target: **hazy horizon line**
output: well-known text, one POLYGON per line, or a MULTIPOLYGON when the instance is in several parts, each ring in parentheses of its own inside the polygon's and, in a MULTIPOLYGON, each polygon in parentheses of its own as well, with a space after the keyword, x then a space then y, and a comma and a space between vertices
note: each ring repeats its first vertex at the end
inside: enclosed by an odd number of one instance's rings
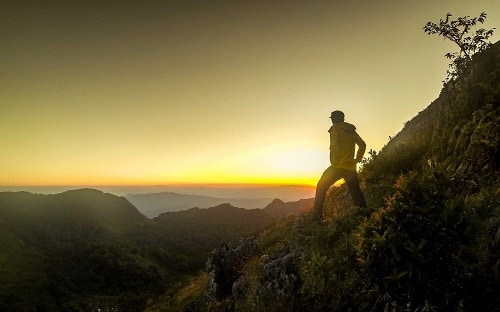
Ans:
POLYGON ((169 192, 198 195, 201 194, 211 195, 232 192, 230 193, 247 191, 256 192, 276 188, 278 192, 280 188, 293 188, 297 188, 313 190, 315 186, 304 184, 288 184, 238 183, 212 183, 202 184, 198 183, 190 184, 168 184, 146 185, 136 184, 138 185, 45 185, 0 185, 0 192, 19 192, 24 191, 32 193, 45 194, 57 194, 72 190, 85 189, 95 189, 107 193, 123 196, 131 194, 139 194, 169 192))

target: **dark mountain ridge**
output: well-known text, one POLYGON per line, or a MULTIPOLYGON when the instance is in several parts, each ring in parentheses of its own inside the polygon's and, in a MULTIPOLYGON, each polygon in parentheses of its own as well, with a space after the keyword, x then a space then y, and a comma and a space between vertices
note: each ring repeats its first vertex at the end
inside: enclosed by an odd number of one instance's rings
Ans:
POLYGON ((19 222, 22 222, 23 226, 30 226, 36 224, 55 227, 62 226, 66 227, 77 226, 88 223, 104 227, 114 232, 123 232, 140 223, 145 221, 146 217, 139 212, 129 201, 122 197, 119 197, 93 189, 82 189, 67 191, 59 194, 49 195, 32 194, 27 192, 8 192, 0 193, 0 214, 8 224, 9 223, 20 225, 19 222))

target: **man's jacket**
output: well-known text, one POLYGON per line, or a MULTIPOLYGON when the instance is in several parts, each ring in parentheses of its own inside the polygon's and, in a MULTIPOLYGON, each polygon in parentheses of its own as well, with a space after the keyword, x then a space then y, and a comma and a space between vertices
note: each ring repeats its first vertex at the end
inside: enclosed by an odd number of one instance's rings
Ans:
POLYGON ((360 161, 365 153, 366 145, 365 143, 356 131, 356 127, 354 125, 344 122, 333 124, 329 130, 330 136, 330 162, 333 167, 341 168, 349 170, 356 170, 356 163, 360 161), (359 146, 355 157, 354 158, 355 149, 355 145, 359 146))

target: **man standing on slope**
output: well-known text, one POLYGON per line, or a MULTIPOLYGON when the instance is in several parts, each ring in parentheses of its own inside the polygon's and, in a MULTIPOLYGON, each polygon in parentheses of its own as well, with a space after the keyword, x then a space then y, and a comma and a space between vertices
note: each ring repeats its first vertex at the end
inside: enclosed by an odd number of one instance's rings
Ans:
POLYGON ((361 161, 366 149, 366 144, 358 134, 354 125, 344 122, 344 113, 340 111, 333 111, 330 117, 332 125, 328 132, 330 133, 330 160, 331 166, 325 170, 317 185, 314 206, 314 215, 321 220, 323 211, 323 204, 328 190, 334 183, 342 178, 345 180, 352 198, 358 207, 366 207, 366 202, 363 194, 360 188, 356 170, 356 164, 361 161), (354 159, 355 145, 359 146, 354 159))

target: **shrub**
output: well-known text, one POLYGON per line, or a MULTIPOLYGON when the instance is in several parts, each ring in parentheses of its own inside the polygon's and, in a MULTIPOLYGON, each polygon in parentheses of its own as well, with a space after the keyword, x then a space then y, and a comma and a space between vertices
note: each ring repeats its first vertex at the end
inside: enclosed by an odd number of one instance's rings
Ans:
POLYGON ((371 217, 361 224, 355 234, 356 241, 355 245, 362 284, 356 298, 361 310, 372 308, 379 310, 391 308, 396 311, 428 310, 432 307, 438 307, 445 311, 475 304, 473 296, 475 284, 474 278, 479 270, 475 257, 471 251, 478 229, 476 225, 476 215, 466 207, 464 196, 454 196, 449 179, 437 172, 426 172, 419 174, 413 172, 403 176, 398 180, 396 192, 386 200, 386 206, 373 213, 371 217))

